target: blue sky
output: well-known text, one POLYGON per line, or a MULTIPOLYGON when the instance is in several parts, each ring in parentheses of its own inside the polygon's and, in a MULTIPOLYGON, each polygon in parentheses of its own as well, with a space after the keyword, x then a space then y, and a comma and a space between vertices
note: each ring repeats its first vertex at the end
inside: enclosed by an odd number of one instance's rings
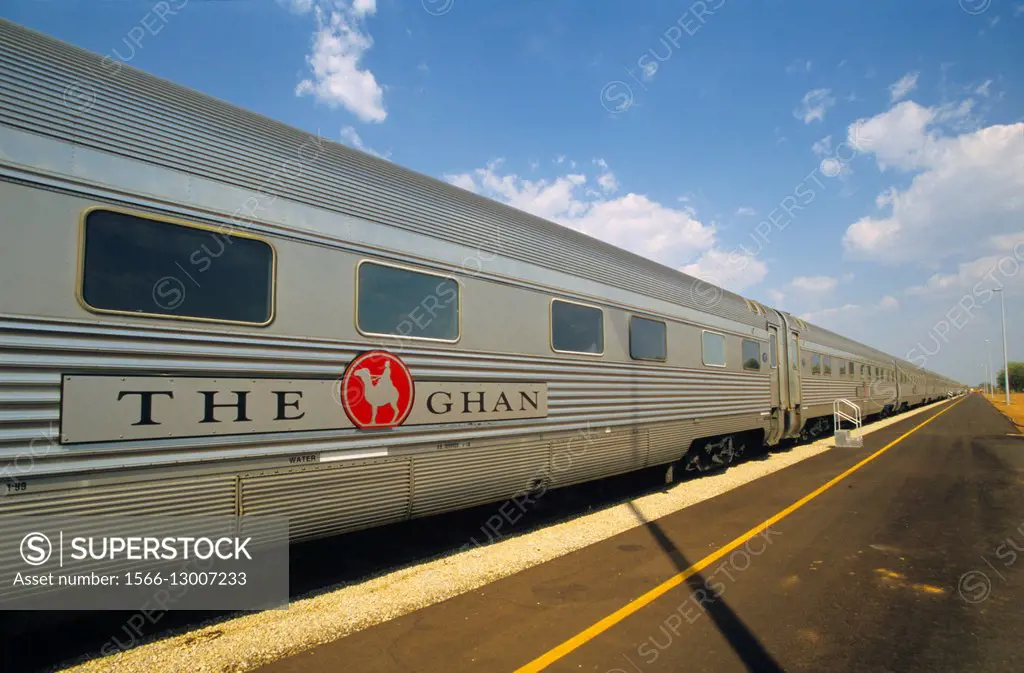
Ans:
POLYGON ((1006 286, 1011 360, 1024 358, 1024 0, 919 0, 846 3, 715 0, 668 2, 397 0, 128 0, 5 0, 4 17, 252 110, 370 152, 633 250, 972 384, 982 380, 986 338, 993 339, 993 358, 1000 354, 997 287, 1006 286))

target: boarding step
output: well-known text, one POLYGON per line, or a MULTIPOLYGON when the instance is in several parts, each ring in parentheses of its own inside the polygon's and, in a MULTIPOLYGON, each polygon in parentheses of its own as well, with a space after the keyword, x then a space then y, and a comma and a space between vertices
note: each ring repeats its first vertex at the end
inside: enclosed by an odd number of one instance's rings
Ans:
POLYGON ((863 446, 862 429, 862 419, 861 410, 859 406, 846 399, 835 399, 833 405, 833 409, 835 434, 833 447, 842 448, 858 448, 863 446), (843 421, 853 428, 849 429, 843 429, 843 421))
POLYGON ((837 448, 859 448, 863 446, 863 437, 851 430, 836 430, 834 440, 834 446, 837 448))

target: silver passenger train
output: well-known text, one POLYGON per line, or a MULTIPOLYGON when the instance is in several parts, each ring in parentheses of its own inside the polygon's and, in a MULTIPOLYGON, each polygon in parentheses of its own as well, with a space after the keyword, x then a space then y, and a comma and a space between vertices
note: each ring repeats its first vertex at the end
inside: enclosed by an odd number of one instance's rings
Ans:
POLYGON ((902 360, 568 229, 230 105, 0 19, 0 505, 0 515, 58 511, 68 514, 286 514, 294 540, 329 535, 506 499, 652 466, 715 464, 724 449, 756 448, 823 429, 837 397, 851 400, 870 416, 941 399, 960 385, 902 360))

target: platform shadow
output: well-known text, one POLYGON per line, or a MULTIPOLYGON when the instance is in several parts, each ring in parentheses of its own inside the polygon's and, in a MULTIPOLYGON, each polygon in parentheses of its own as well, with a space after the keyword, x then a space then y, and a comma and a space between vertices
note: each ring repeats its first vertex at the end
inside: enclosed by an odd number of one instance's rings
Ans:
MULTIPOLYGON (((704 599, 700 604, 703 611, 714 623, 717 628, 749 671, 780 673, 784 670, 766 649, 744 622, 727 604, 721 594, 715 594, 710 585, 700 572, 695 572, 684 581, 692 597, 698 591, 704 599)), ((644 517, 632 500, 629 505, 635 515, 652 535, 665 555, 672 561, 678 572, 682 573, 694 565, 669 538, 659 524, 644 517)))

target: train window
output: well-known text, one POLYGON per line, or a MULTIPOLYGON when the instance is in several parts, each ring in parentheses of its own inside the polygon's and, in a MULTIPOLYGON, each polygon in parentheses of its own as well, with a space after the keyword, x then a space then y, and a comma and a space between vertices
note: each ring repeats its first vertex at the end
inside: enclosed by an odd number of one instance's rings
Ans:
POLYGON ((825 355, 823 358, 823 374, 826 376, 832 376, 832 371, 831 356, 825 355))
POLYGON ((775 333, 770 333, 769 338, 769 346, 770 368, 774 369, 777 368, 777 338, 775 333))
POLYGON ((667 355, 666 325, 664 322, 631 315, 630 324, 630 355, 632 359, 665 361, 667 355))
POLYGON ((839 363, 839 368, 838 373, 840 377, 846 376, 846 362, 842 360, 837 359, 838 365, 839 363))
POLYGON ((363 334, 394 336, 406 338, 438 340, 453 342, 458 340, 460 333, 460 287, 455 279, 431 273, 366 261, 357 266, 357 292, 356 325, 363 334))
POLYGON ((722 367, 726 366, 725 343, 725 339, 724 335, 706 331, 702 331, 702 356, 704 364, 710 366, 718 366, 722 367))
POLYGON ((80 296, 85 307, 96 311, 173 318, 266 325, 273 320, 275 252, 269 243, 245 234, 184 223, 179 223, 123 212, 97 209, 87 212, 84 221, 82 269, 80 296))
POLYGON ((598 308, 554 299, 551 303, 551 343, 553 350, 558 351, 601 355, 604 351, 603 328, 603 311, 598 308))
POLYGON ((862 379, 867 377, 866 376, 866 372, 865 374, 866 366, 867 365, 861 364, 860 367, 860 375, 862 379))
POLYGON ((792 332, 788 340, 788 359, 791 364, 792 371, 799 371, 797 345, 796 334, 792 332))
POLYGON ((755 341, 745 339, 742 343, 742 349, 743 367, 745 370, 760 371, 760 366, 761 355, 760 348, 760 343, 755 341))
POLYGON ((821 357, 818 353, 813 353, 812 358, 811 373, 814 375, 821 375, 821 357))

